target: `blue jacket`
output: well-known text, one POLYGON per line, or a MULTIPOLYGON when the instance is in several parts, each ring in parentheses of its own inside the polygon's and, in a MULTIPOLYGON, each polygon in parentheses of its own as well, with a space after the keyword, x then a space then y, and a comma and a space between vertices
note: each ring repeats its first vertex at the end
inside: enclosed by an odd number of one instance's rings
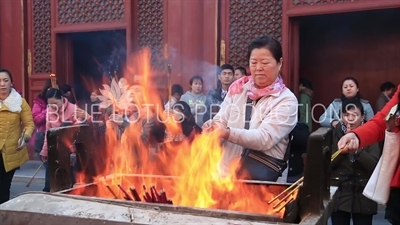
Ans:
MULTIPOLYGON (((319 119, 319 123, 324 127, 331 127, 331 123, 336 120, 339 121, 341 116, 341 113, 342 103, 341 99, 335 99, 328 107, 325 111, 320 117, 319 119)), ((372 108, 368 101, 366 100, 361 99, 361 102, 363 106, 365 115, 364 116, 365 120, 367 121, 374 117, 374 113, 372 108)))
POLYGON ((219 110, 219 106, 217 109, 216 107, 221 105, 224 100, 225 99, 221 96, 222 94, 222 88, 220 87, 218 88, 210 91, 207 95, 205 104, 206 106, 207 111, 204 115, 203 117, 203 121, 205 122, 211 119, 216 115, 219 110))

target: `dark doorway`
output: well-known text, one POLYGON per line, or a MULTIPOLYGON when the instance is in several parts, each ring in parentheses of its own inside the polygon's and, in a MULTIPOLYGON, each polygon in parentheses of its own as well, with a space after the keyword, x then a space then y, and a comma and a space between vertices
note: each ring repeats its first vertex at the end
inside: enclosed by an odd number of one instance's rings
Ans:
POLYGON ((114 30, 112 31, 103 31, 67 34, 68 39, 70 39, 72 46, 73 84, 78 101, 82 103, 84 102, 88 102, 90 98, 90 93, 96 89, 100 88, 102 84, 109 82, 110 78, 116 75, 120 78, 122 76, 124 65, 126 61, 126 34, 125 30, 114 30))
MULTIPOLYGON (((400 21, 400 8, 392 9, 378 10, 315 16, 299 18, 300 26, 300 76, 308 79, 313 82, 314 94, 313 104, 320 103, 327 106, 336 98, 340 98, 341 94, 341 83, 344 78, 350 76, 354 77, 359 81, 360 87, 360 93, 363 99, 370 101, 371 106, 375 109, 375 102, 379 94, 379 85, 386 81, 391 81, 396 84, 400 83, 400 27, 397 22, 400 21)), ((322 107, 316 107, 313 115, 315 119, 319 118, 323 111, 322 107)))

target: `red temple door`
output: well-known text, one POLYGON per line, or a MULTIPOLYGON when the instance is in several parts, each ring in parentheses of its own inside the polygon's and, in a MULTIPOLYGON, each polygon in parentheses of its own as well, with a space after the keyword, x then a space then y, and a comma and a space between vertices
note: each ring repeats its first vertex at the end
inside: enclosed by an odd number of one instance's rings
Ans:
MULTIPOLYGON (((27 44, 26 50, 27 70, 28 81, 29 89, 28 87, 29 102, 31 103, 41 91, 45 82, 51 73, 56 73, 52 67, 52 52, 54 44, 52 41, 52 19, 51 0, 27 0, 26 14, 27 28, 26 36, 27 44)), ((58 76, 57 79, 62 82, 63 78, 58 76)))

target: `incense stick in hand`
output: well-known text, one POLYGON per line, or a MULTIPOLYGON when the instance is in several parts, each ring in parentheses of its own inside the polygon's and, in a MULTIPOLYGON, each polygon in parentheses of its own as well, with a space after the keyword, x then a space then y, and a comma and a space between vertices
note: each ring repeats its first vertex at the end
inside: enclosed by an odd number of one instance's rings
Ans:
POLYGON ((18 140, 18 146, 16 150, 18 151, 22 149, 26 146, 25 137, 26 129, 24 129, 21 134, 20 138, 18 140))

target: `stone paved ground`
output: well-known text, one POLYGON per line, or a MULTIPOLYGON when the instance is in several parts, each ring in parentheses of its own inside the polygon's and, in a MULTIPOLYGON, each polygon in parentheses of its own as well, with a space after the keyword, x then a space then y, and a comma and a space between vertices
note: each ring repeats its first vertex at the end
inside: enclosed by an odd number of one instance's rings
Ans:
POLYGON ((44 182, 45 168, 44 169, 43 165, 33 180, 28 188, 26 186, 35 172, 37 170, 41 163, 41 161, 33 160, 31 160, 24 164, 20 169, 16 171, 12 184, 11 189, 11 197, 15 197, 15 196, 28 191, 42 191, 42 190, 44 186, 44 182))

